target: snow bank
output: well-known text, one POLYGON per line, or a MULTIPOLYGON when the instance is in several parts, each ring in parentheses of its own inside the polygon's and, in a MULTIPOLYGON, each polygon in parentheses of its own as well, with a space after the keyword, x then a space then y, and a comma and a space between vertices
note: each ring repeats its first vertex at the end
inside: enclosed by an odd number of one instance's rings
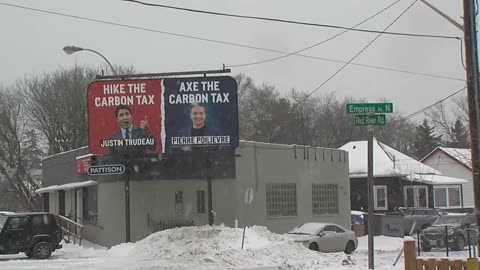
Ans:
MULTIPOLYGON (((404 238, 396 237, 391 237, 380 235, 382 236, 375 236, 374 239, 374 250, 377 251, 394 251, 401 250, 403 246, 404 238)), ((358 238, 358 242, 359 241, 357 250, 360 251, 367 251, 368 249, 368 235, 366 235, 358 238)))
MULTIPOLYGON (((198 227, 185 227, 162 231, 155 233, 140 241, 130 246, 123 244, 116 248, 124 251, 131 247, 131 256, 144 256, 152 258, 171 259, 189 259, 226 264, 232 266, 248 266, 275 265, 292 263, 298 260, 303 260, 307 259, 316 260, 320 259, 323 261, 328 257, 331 259, 337 256, 336 262, 340 264, 338 255, 320 253, 309 250, 299 243, 293 242, 284 236, 272 233, 265 227, 257 226, 246 229, 244 248, 245 249, 241 250, 243 229, 239 228, 233 228, 222 226, 202 226, 198 227)), ((115 247, 111 249, 114 253, 115 247)))

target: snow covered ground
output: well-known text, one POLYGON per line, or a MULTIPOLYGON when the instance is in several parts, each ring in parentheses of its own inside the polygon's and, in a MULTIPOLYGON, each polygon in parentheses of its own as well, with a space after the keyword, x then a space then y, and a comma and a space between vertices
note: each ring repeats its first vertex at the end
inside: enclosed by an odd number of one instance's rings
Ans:
MULTIPOLYGON (((64 248, 54 253, 50 259, 46 260, 29 259, 24 254, 14 255, 0 255, 0 269, 83 269, 118 269, 167 270, 193 269, 197 270, 210 269, 272 269, 291 270, 304 269, 312 270, 321 269, 349 270, 358 269, 367 269, 368 262, 367 237, 360 237, 358 250, 349 256, 343 253, 321 253, 308 250, 300 244, 290 241, 282 235, 271 233, 264 227, 256 226, 247 228, 244 249, 241 249, 243 229, 220 226, 203 226, 199 227, 187 227, 157 232, 138 242, 118 245, 108 249, 89 244, 82 246, 70 244, 63 244, 64 248)), ((403 244, 403 239, 383 236, 375 236, 375 263, 376 269, 403 269, 403 255, 395 266, 392 265, 400 252, 403 244)), ((430 256, 441 257, 445 255, 445 251, 440 250, 424 254, 430 256)), ((450 256, 466 257, 468 251, 461 252, 451 252, 450 256)))

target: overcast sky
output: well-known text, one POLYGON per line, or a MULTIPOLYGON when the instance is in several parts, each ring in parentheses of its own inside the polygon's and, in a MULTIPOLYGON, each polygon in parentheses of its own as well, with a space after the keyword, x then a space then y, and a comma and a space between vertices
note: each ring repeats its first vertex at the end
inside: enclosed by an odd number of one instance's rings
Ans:
MULTIPOLYGON (((228 45, 154 32, 141 30, 49 14, 5 5, 10 4, 177 34, 286 52, 293 52, 317 43, 343 31, 337 29, 217 16, 146 6, 119 0, 61 0, 0 0, 0 30, 2 37, 0 44, 0 83, 9 84, 27 75, 40 74, 76 64, 96 66, 105 64, 99 56, 88 52, 79 52, 73 55, 66 55, 61 49, 66 45, 74 45, 97 50, 106 56, 112 64, 134 66, 138 72, 149 73, 194 70, 219 69, 224 65, 228 66, 246 64, 279 56, 282 54, 260 50, 228 45)), ((460 42, 456 40, 383 35, 352 62, 356 63, 449 77, 458 79, 447 79, 409 74, 359 66, 350 65, 315 92, 314 96, 334 92, 340 97, 351 96, 373 102, 383 98, 394 103, 395 109, 407 114, 414 112, 441 99, 465 86, 465 71, 461 62, 460 42)), ((313 0, 309 1, 251 0, 234 1, 218 0, 199 1, 195 0, 171 1, 150 0, 149 2, 212 11, 352 27, 396 1, 390 0, 313 0)), ((296 56, 291 56, 266 63, 241 67, 232 67, 232 75, 243 73, 253 78, 255 82, 274 85, 281 93, 287 93, 293 88, 310 93, 342 67, 341 63, 296 56)), ((399 32, 463 37, 463 33, 418 0, 388 31, 399 32)), ((301 54, 347 62, 377 35, 351 31, 301 54)), ((386 11, 359 27, 365 29, 382 30, 407 8, 414 0, 401 0, 386 11)), ((462 1, 428 0, 462 24, 462 1)))

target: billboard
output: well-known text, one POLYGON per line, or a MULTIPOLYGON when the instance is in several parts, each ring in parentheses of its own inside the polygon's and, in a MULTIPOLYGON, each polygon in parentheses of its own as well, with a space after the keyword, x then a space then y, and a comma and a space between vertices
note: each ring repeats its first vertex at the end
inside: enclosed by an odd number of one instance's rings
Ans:
POLYGON ((108 80, 92 82, 87 88, 88 129, 89 147, 90 152, 96 155, 106 155, 118 157, 123 159, 138 158, 151 154, 169 153, 175 151, 189 151, 201 149, 222 148, 235 149, 238 145, 238 127, 237 84, 233 78, 226 76, 200 77, 133 80, 108 80))
POLYGON ((238 146, 238 130, 237 85, 236 81, 232 77, 205 77, 170 79, 165 79, 163 83, 165 91, 165 147, 171 151, 179 150, 184 151, 189 151, 195 148, 209 147, 213 146, 222 147, 234 147, 238 146))

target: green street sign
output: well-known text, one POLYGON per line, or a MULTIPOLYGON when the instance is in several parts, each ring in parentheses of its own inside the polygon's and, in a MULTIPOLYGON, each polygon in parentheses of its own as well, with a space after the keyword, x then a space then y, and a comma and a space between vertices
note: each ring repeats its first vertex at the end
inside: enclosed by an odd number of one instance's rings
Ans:
POLYGON ((379 113, 393 113, 393 103, 361 103, 357 104, 347 104, 347 113, 354 114, 358 114, 379 113))
POLYGON ((379 114, 377 115, 355 115, 355 125, 358 126, 365 126, 369 125, 378 126, 385 126, 386 124, 386 115, 384 114, 379 114))

